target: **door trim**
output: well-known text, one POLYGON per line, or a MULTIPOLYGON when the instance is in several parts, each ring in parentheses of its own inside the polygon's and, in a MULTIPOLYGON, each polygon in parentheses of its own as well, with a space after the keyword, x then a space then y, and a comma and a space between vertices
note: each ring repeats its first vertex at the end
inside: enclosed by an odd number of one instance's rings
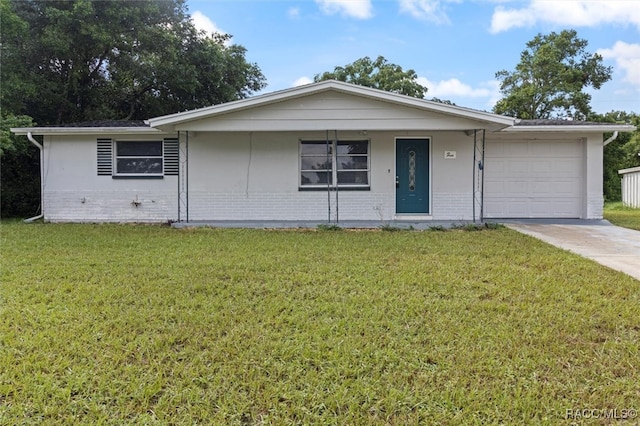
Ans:
POLYGON ((432 174, 433 166, 433 157, 432 152, 433 140, 432 136, 416 135, 418 136, 394 136, 394 160, 393 164, 394 168, 393 178, 394 186, 394 218, 401 220, 418 220, 431 219, 433 212, 432 207, 433 185, 432 174), (426 150, 429 157, 427 167, 428 182, 427 213, 399 213, 396 211, 397 205, 397 189, 395 186, 395 179, 398 175, 397 164, 397 145, 399 140, 406 140, 408 139, 413 140, 420 139, 425 140, 427 144, 426 150))

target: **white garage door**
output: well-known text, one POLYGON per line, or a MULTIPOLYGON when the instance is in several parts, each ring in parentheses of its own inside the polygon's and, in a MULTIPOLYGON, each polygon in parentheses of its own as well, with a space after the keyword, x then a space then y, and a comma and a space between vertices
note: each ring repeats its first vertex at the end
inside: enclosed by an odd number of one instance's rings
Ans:
POLYGON ((488 218, 578 218, 582 216, 582 143, 578 140, 555 140, 533 141, 487 141, 485 152, 485 169, 484 216, 488 218))

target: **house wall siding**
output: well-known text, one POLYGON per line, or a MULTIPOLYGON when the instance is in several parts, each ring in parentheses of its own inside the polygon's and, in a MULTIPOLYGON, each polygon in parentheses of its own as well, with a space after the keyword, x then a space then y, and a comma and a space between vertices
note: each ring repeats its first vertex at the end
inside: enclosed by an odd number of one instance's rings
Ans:
POLYGON ((232 131, 313 131, 319 129, 350 131, 356 129, 365 129, 371 131, 392 131, 396 129, 412 130, 429 128, 436 131, 457 129, 461 131, 477 127, 478 123, 470 119, 401 105, 394 103, 338 92, 324 92, 310 96, 288 100, 188 122, 176 125, 175 129, 181 131, 215 131, 219 132, 232 131))
MULTIPOLYGON (((327 132, 200 132, 190 135, 189 148, 189 220, 329 220, 387 220, 395 219, 395 141, 400 138, 430 138, 430 168, 431 212, 423 218, 467 220, 472 218, 473 139, 460 132, 379 132, 339 131, 338 140, 370 139, 371 185, 370 190, 317 191, 299 190, 299 140, 324 140, 327 136, 327 132), (445 160, 444 151, 457 151, 456 160, 445 160)), ((335 132, 329 132, 329 139, 335 138, 335 132)))
MULTIPOLYGON (((43 202, 44 220, 54 222, 164 222, 177 220, 177 176, 165 176, 161 179, 114 179, 110 176, 97 176, 97 138, 93 136, 47 136, 44 141, 44 185, 43 202)), ((122 140, 160 140, 157 136, 143 136, 101 135, 101 137, 111 137, 122 140)))
MULTIPOLYGON (((403 218, 395 214, 395 145, 398 138, 428 138, 430 142, 430 212, 423 219, 448 220, 473 220, 473 190, 479 190, 479 182, 474 189, 473 137, 461 131, 337 131, 338 139, 370 139, 370 191, 308 191, 299 189, 299 143, 300 139, 325 140, 327 131, 257 132, 189 132, 188 173, 159 179, 114 179, 110 176, 97 176, 97 145, 95 136, 49 136, 45 137, 44 182, 44 205, 45 221, 103 222, 164 222, 178 220, 178 180, 188 182, 188 220, 355 220, 384 221, 403 218), (445 159, 445 152, 456 152, 455 159, 445 159)), ((583 211, 582 218, 602 218, 602 141, 598 136, 578 135, 583 142, 582 167, 585 178, 582 183, 583 211)), ((523 136, 487 134, 487 140, 517 138, 523 136)), ((558 136, 528 133, 527 138, 558 139, 558 136)), ((113 139, 150 140, 149 136, 124 137, 113 134, 113 139)), ((329 138, 334 139, 336 132, 328 131, 329 138)), ((183 209, 181 219, 187 218, 183 209)))
MULTIPOLYGON (((189 162, 189 220, 329 220, 336 220, 336 214, 340 220, 372 220, 392 218, 395 208, 394 201, 392 139, 387 147, 379 137, 373 137, 356 132, 341 132, 337 134, 340 140, 370 139, 371 190, 330 190, 299 190, 299 140, 324 140, 327 136, 326 132, 230 133, 210 133, 201 132, 190 137, 189 162)), ((336 135, 331 131, 330 139, 336 135)))

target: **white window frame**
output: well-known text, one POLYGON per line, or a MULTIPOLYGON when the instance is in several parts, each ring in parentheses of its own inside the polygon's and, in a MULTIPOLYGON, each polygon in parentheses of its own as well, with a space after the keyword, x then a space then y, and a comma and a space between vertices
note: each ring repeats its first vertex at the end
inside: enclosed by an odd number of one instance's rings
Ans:
POLYGON ((299 189, 303 190, 308 189, 313 189, 326 190, 327 188, 334 189, 338 188, 342 190, 347 189, 370 189, 371 185, 371 139, 366 139, 358 138, 356 139, 334 139, 330 141, 314 139, 301 139, 299 142, 299 170, 298 174, 299 178, 299 189), (302 179, 303 173, 318 172, 322 173, 324 169, 307 169, 303 168, 303 157, 321 157, 324 155, 307 155, 303 154, 302 146, 305 144, 315 144, 324 146, 329 145, 329 154, 324 156, 330 160, 329 174, 331 178, 330 183, 304 184, 302 179), (367 163, 366 169, 345 169, 341 170, 337 167, 338 163, 338 158, 343 156, 356 157, 366 157, 367 163), (358 154, 338 155, 338 146, 343 143, 347 144, 355 142, 365 142, 367 149, 366 154, 358 154), (338 173, 349 173, 351 172, 366 172, 367 180, 367 184, 357 183, 338 183, 338 173))
POLYGON ((160 177, 164 176, 164 144, 163 140, 113 140, 113 163, 114 165, 113 176, 126 177, 160 177), (143 158, 150 159, 160 159, 161 171, 157 173, 134 173, 120 172, 118 168, 118 159, 141 159, 143 158), (155 143, 160 145, 161 153, 160 155, 144 155, 146 156, 138 155, 134 156, 130 155, 119 155, 118 150, 118 143, 155 143))

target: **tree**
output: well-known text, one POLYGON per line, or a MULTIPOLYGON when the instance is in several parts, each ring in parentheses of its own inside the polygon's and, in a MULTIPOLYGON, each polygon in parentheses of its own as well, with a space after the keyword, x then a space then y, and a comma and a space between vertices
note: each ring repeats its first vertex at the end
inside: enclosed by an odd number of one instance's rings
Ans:
POLYGON ((265 79, 258 66, 246 60, 244 47, 232 43, 229 35, 208 35, 195 29, 188 13, 185 0, 127 0, 111 1, 89 0, 0 0, 1 59, 0 92, 2 135, 0 160, 2 164, 2 216, 30 215, 37 210, 39 185, 37 149, 23 138, 9 137, 8 127, 22 127, 36 124, 42 126, 96 120, 125 119, 143 119, 245 98, 265 87, 265 79))
POLYGON ((15 114, 30 114, 39 125, 56 124, 99 119, 141 119, 243 98, 265 87, 264 77, 257 65, 246 62, 244 47, 229 43, 230 36, 208 36, 195 28, 187 12, 185 0, 158 1, 154 0, 121 0, 116 2, 92 0, 0 0, 2 4, 3 34, 3 81, 12 82, 10 90, 3 90, 1 101, 6 109, 15 114), (5 21, 10 24, 5 35, 5 21))
MULTIPOLYGON (((631 133, 624 132, 619 134, 616 139, 604 147, 603 170, 603 189, 605 200, 610 201, 617 201, 621 200, 621 179, 618 171, 622 169, 640 166, 640 129, 640 115, 634 113, 630 113, 619 111, 612 111, 605 114, 592 114, 588 119, 592 121, 616 123, 628 123, 636 126, 637 130, 631 133)), ((605 134, 605 138, 609 138, 612 134, 605 134)))
POLYGON ((363 57, 343 67, 339 66, 335 67, 334 72, 325 72, 314 77, 314 81, 317 82, 331 79, 406 95, 418 98, 423 98, 428 90, 427 87, 420 85, 417 81, 418 76, 414 70, 411 69, 404 71, 401 66, 389 63, 384 57, 378 55, 377 60, 373 61, 368 57, 363 57))
POLYGON ((19 137, 12 134, 9 129, 15 127, 28 127, 33 125, 31 118, 27 116, 3 115, 0 118, 0 210, 2 217, 23 216, 34 216, 37 212, 40 199, 39 160, 39 150, 34 146, 23 136, 19 137))
POLYGON ((583 91, 587 87, 598 89, 611 78, 612 68, 602 65, 602 56, 587 52, 588 41, 578 38, 575 30, 564 30, 558 34, 553 32, 548 35, 538 34, 534 39, 527 43, 527 47, 521 54, 520 62, 512 72, 502 70, 496 73, 496 77, 500 82, 500 90, 504 97, 494 106, 494 112, 524 119, 568 118, 582 120, 586 118, 591 111, 590 102, 592 97, 583 91))

